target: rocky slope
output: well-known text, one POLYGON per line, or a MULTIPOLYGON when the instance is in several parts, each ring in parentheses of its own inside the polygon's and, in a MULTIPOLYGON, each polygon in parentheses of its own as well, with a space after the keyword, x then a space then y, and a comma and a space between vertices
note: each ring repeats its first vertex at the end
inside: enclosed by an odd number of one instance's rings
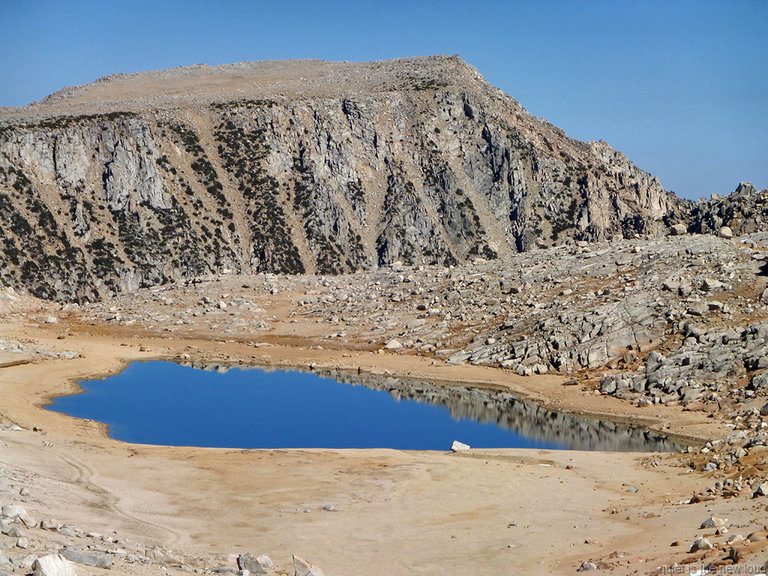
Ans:
POLYGON ((514 99, 495 89, 460 58, 439 56, 362 64, 309 61, 248 63, 216 67, 199 66, 105 78, 85 86, 65 89, 32 106, 0 112, 0 284, 25 288, 38 297, 68 301, 97 300, 109 294, 222 272, 343 273, 396 263, 449 265, 569 242, 658 232, 687 215, 688 204, 663 189, 658 181, 604 143, 578 142, 543 120, 532 117, 514 99))

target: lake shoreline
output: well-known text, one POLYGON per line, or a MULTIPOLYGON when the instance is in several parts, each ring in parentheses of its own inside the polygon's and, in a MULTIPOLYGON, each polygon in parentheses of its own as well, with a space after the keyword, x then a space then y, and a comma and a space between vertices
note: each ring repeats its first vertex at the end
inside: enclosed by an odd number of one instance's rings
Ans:
POLYGON ((298 448, 445 450, 453 438, 477 448, 509 448, 652 452, 675 452, 684 447, 641 427, 630 427, 608 421, 553 412, 507 391, 464 386, 457 382, 436 384, 430 381, 390 376, 376 376, 367 372, 318 369, 270 368, 238 363, 177 362, 152 360, 131 363, 125 370, 109 377, 112 386, 99 386, 100 378, 77 383, 91 392, 91 397, 78 394, 54 401, 51 411, 108 424, 112 439, 156 445, 257 449, 298 448), (282 426, 284 413, 305 422, 302 429, 282 426), (260 410, 259 422, 253 422, 247 405, 260 410), (346 429, 355 431, 354 438, 339 433, 346 429), (316 398, 309 404, 302 401, 304 397, 316 398), (187 423, 199 420, 198 426, 190 427, 187 423))
MULTIPOLYGON (((202 556, 212 563, 238 552, 268 553, 279 565, 289 566, 291 553, 307 558, 331 574, 356 574, 361 561, 376 567, 369 574, 392 574, 388 559, 398 549, 402 572, 419 567, 426 572, 453 565, 455 575, 476 569, 478 560, 464 553, 466 549, 482 551, 482 573, 500 573, 508 567, 511 553, 522 569, 572 573, 582 561, 608 555, 619 547, 634 556, 665 562, 677 557, 669 542, 687 536, 705 510, 688 507, 669 509, 670 504, 708 486, 706 477, 685 472, 680 454, 610 453, 516 449, 474 450, 464 453, 376 450, 240 450, 160 447, 129 444, 110 439, 104 425, 68 417, 42 409, 52 397, 78 391, 77 379, 116 373, 130 361, 160 359, 356 371, 409 378, 460 381, 469 386, 499 388, 581 412, 629 419, 639 410, 615 399, 583 394, 557 376, 524 378, 491 368, 447 365, 425 358, 345 350, 327 350, 272 344, 255 347, 245 343, 185 338, 73 324, 64 327, 5 324, 5 334, 59 352, 73 351, 81 355, 74 359, 37 357, 33 362, 3 368, 0 400, 5 421, 19 426, 21 431, 1 430, 9 465, 39 479, 31 486, 45 504, 34 512, 67 518, 81 526, 127 534, 132 540, 151 542, 185 557, 202 556), (661 518, 673 512, 678 527, 651 520, 628 522, 623 518, 661 518), (105 496, 96 508, 83 504, 95 491, 105 496), (545 536, 560 543, 544 550, 534 543, 545 536), (645 542, 648 527, 657 532, 652 542, 645 542), (528 529, 517 532, 507 525, 522 523, 528 529), (574 529, 574 516, 585 519, 574 529), (583 543, 599 538, 599 545, 583 543), (328 505, 339 512, 323 511, 328 505)), ((717 425, 704 415, 663 407, 652 416, 660 430, 705 438, 718 432, 717 425)), ((631 563, 617 573, 632 573, 631 563)))

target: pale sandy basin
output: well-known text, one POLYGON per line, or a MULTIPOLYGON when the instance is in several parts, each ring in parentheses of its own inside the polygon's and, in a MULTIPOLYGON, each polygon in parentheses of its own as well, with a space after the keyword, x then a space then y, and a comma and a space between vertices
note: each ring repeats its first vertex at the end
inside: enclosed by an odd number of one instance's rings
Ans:
MULTIPOLYGON (((714 480, 688 470, 679 455, 530 450, 475 450, 459 454, 446 453, 384 450, 240 450, 153 447, 127 444, 109 439, 104 426, 44 410, 50 397, 73 392, 79 379, 116 372, 130 360, 191 354, 192 359, 224 359, 266 365, 305 365, 309 363, 505 387, 560 407, 631 420, 638 409, 612 399, 587 395, 556 377, 522 378, 489 368, 445 365, 421 358, 276 346, 257 348, 236 343, 144 337, 72 330, 64 339, 56 339, 63 327, 30 327, 7 323, 3 333, 55 349, 79 352, 79 359, 50 359, 0 368, 0 403, 3 419, 22 428, 0 430, 3 466, 14 472, 3 479, 3 502, 20 502, 37 519, 52 517, 88 531, 110 534, 145 547, 155 544, 169 550, 187 565, 201 569, 234 564, 234 553, 268 554, 279 567, 292 575, 291 554, 297 554, 322 568, 327 575, 575 573, 583 561, 606 562, 615 574, 652 573, 659 566, 684 559, 702 521, 712 514, 727 517, 736 531, 751 532, 764 525, 764 511, 755 501, 742 498, 681 505, 714 480), (31 494, 22 500, 17 494, 22 484, 31 494)), ((641 416, 657 428, 684 435, 703 437, 717 433, 717 424, 697 413, 651 408, 641 416)), ((156 574, 164 572, 156 565, 116 564, 113 573, 156 574)), ((61 539, 45 533, 40 540, 53 550, 61 539)), ((104 573, 98 568, 77 567, 80 574, 104 573)))

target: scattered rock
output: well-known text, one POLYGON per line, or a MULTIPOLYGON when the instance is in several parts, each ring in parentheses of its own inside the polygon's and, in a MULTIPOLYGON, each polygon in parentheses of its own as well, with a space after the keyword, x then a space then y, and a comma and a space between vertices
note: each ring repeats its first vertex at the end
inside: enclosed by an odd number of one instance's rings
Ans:
POLYGON ((752 488, 753 490, 753 497, 768 496, 768 480, 764 480, 756 483, 752 488))
POLYGON ((470 446, 461 442, 455 440, 452 444, 451 449, 452 453, 453 452, 467 451, 470 450, 470 446))
POLYGON ((61 528, 61 524, 55 519, 44 519, 40 525, 41 529, 51 531, 57 531, 61 528))
POLYGON ((690 548, 690 552, 703 551, 710 550, 714 548, 710 541, 706 538, 697 538, 693 543, 690 548))
POLYGON ((1 512, 3 517, 8 518, 14 519, 17 517, 26 515, 26 512, 24 508, 18 505, 11 504, 7 504, 2 506, 1 512))
POLYGON ((733 238, 734 235, 732 229, 728 226, 722 226, 719 231, 719 235, 720 237, 725 239, 729 239, 733 238))
POLYGON ((294 576, 325 576, 322 570, 315 566, 300 558, 293 554, 293 558, 295 574, 294 576))
POLYGON ((34 576, 76 576, 74 565, 61 555, 55 554, 51 554, 36 559, 32 566, 34 576))
POLYGON ((399 340, 395 339, 390 339, 385 345, 385 349, 390 350, 397 350, 403 348, 402 344, 399 340))
POLYGON ((112 556, 108 554, 94 554, 70 548, 65 548, 59 551, 61 556, 72 562, 87 566, 91 566, 99 568, 108 569, 112 567, 114 561, 112 556))
POLYGON ((262 575, 267 575, 276 568, 271 559, 266 554, 256 557, 250 553, 245 553, 247 554, 240 555, 237 560, 238 567, 242 570, 248 570, 251 574, 262 575))
POLYGON ((724 527, 727 520, 711 516, 700 524, 700 529, 720 528, 724 527))

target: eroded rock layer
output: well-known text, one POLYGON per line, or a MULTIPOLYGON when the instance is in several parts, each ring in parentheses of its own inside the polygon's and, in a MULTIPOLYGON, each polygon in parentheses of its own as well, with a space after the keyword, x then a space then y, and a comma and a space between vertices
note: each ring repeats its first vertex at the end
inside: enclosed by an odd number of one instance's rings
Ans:
POLYGON ((106 78, 84 87, 69 88, 27 108, 5 110, 0 116, 0 282, 52 300, 96 300, 108 294, 216 273, 253 272, 337 274, 392 264, 453 264, 568 242, 659 232, 688 210, 688 206, 606 144, 577 142, 545 121, 531 116, 513 99, 492 87, 458 57, 434 57, 362 64, 304 61, 187 68, 106 78))

